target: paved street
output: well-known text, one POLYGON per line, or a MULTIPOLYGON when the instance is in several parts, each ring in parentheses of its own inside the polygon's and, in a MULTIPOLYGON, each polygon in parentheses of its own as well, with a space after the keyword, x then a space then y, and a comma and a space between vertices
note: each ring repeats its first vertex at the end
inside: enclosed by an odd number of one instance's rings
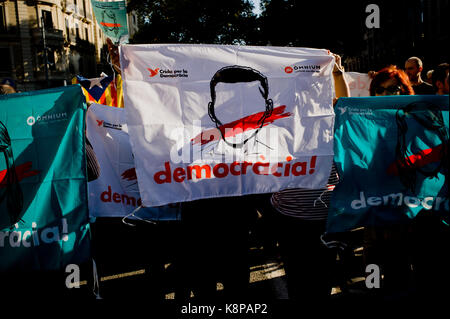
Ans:
MULTIPOLYGON (((136 228, 125 226, 119 221, 107 221, 103 229, 94 229, 94 256, 96 256, 99 275, 99 295, 106 301, 123 300, 146 300, 150 302, 167 301, 181 302, 175 297, 175 271, 171 255, 157 255, 158 249, 170 247, 175 243, 170 243, 170 236, 165 237, 157 234, 168 246, 160 247, 157 241, 154 248, 149 243, 149 225, 141 225, 136 228), (155 256, 166 256, 162 264, 164 269, 158 271, 155 267, 155 256)), ((352 257, 346 260, 338 258, 335 266, 331 305, 339 307, 376 304, 400 304, 413 301, 423 304, 421 297, 416 291, 407 288, 403 291, 384 295, 377 289, 368 290, 365 286, 364 270, 361 247, 354 247, 352 257)), ((70 300, 72 298, 88 300, 96 299, 92 289, 92 265, 81 265, 81 285, 79 289, 66 289, 65 284, 67 274, 42 272, 26 274, 10 274, 0 279, 4 286, 2 296, 7 300, 23 293, 23 287, 27 287, 27 298, 47 298, 70 300)), ((252 300, 277 304, 287 300, 286 278, 282 262, 280 260, 277 247, 269 245, 258 236, 252 238, 252 244, 249 250, 250 258, 250 285, 249 296, 252 300)), ((218 282, 217 287, 219 297, 223 286, 218 282)), ((164 234, 168 235, 167 230, 163 230, 164 234)))

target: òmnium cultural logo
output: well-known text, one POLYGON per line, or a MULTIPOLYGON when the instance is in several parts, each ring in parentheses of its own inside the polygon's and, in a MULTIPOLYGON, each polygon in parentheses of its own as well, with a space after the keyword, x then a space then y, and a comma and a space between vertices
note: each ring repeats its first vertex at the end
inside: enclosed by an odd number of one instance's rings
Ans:
POLYGON ((286 66, 284 69, 285 73, 292 74, 290 73, 307 72, 312 72, 310 73, 320 72, 321 68, 321 66, 319 65, 314 65, 310 64, 312 65, 300 65, 286 66))
POLYGON ((29 116, 26 121, 29 126, 32 126, 36 124, 40 124, 56 122, 69 119, 66 112, 61 112, 59 113, 52 113, 41 115, 33 116, 29 116))

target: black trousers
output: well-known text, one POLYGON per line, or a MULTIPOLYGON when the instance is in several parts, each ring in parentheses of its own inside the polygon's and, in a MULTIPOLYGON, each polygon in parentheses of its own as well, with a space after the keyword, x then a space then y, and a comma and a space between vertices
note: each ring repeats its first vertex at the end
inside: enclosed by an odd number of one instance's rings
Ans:
POLYGON ((450 227, 442 222, 439 216, 429 211, 425 211, 418 214, 412 224, 413 236, 412 247, 412 253, 413 271, 415 282, 419 297, 423 299, 440 300, 448 300, 450 281, 450 277, 448 274, 450 267, 450 227))
POLYGON ((234 197, 199 200, 183 204, 182 217, 182 238, 180 244, 180 257, 177 269, 180 276, 175 298, 183 300, 189 298, 191 290, 196 299, 215 299, 223 297, 230 299, 246 297, 249 286, 249 234, 250 224, 255 212, 250 198, 245 196, 240 198, 234 197), (223 283, 223 291, 217 291, 217 282, 223 283))
POLYGON ((313 221, 303 220, 299 218, 278 214, 278 226, 279 241, 281 257, 283 261, 287 279, 289 299, 297 301, 300 303, 318 303, 328 301, 331 294, 333 265, 335 265, 336 252, 326 247, 321 241, 320 237, 325 231, 326 225, 326 221, 313 221))

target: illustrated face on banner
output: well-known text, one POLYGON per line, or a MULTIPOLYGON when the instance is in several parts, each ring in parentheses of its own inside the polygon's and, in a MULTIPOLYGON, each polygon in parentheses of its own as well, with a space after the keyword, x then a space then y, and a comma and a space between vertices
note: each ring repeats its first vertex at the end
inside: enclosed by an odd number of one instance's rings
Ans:
MULTIPOLYGON (((272 114, 273 108, 273 104, 272 100, 268 98, 269 90, 267 78, 258 71, 249 67, 237 66, 227 66, 216 72, 210 82, 211 100, 208 104, 208 113, 211 119, 215 124, 217 129, 220 131, 221 137, 226 143, 234 148, 240 148, 251 139, 256 137, 259 131, 263 126, 266 119, 272 114), (227 101, 226 97, 227 89, 223 93, 215 88, 222 86, 218 83, 231 84, 231 89, 237 89, 235 84, 240 83, 254 82, 258 81, 260 85, 258 88, 259 92, 256 91, 254 86, 249 89, 240 85, 241 94, 236 94, 234 99, 227 101), (245 111, 240 108, 241 103, 235 99, 244 100, 244 105, 249 105, 246 103, 257 103, 265 106, 261 108, 261 112, 250 114, 243 116, 245 111), (225 95, 222 99, 217 99, 217 95, 225 95), (250 93, 251 99, 244 98, 250 93), (225 125, 221 119, 226 119, 225 125), (220 104, 221 100, 226 103, 220 104), (221 110, 226 107, 226 110, 221 110)), ((248 109, 254 109, 253 107, 248 109)))
POLYGON ((101 24, 103 27, 105 33, 112 32, 114 33, 116 37, 117 37, 119 33, 119 29, 120 25, 117 22, 117 18, 115 13, 111 10, 102 10, 102 20, 101 24))
POLYGON ((106 37, 110 38, 115 44, 119 44, 128 43, 128 31, 126 11, 126 6, 125 1, 116 1, 110 2, 98 1, 92 0, 92 7, 97 21, 102 30, 106 37))
POLYGON ((120 50, 125 99, 127 106, 126 117, 136 165, 136 173, 143 205, 150 207, 205 198, 221 197, 273 192, 283 188, 303 187, 308 188, 322 187, 327 181, 332 161, 332 132, 334 117, 332 106, 332 79, 333 57, 324 52, 300 48, 261 47, 208 45, 181 45, 124 45, 120 50))
POLYGON ((20 214, 22 210, 23 198, 22 191, 20 187, 16 172, 10 137, 9 136, 8 131, 4 124, 0 121, 0 151, 4 157, 6 165, 6 170, 0 172, 0 203, 5 200, 7 204, 10 222, 13 225, 20 220, 20 214))
POLYGON ((448 218, 447 177, 445 165, 448 161, 444 146, 448 144, 448 98, 429 95, 370 97, 360 99, 344 98, 339 100, 335 108, 346 110, 336 113, 335 148, 334 160, 340 175, 340 181, 333 193, 329 212, 327 232, 343 232, 363 226, 383 226, 394 223, 407 223, 420 213, 448 218), (360 182, 369 180, 369 183, 360 182))

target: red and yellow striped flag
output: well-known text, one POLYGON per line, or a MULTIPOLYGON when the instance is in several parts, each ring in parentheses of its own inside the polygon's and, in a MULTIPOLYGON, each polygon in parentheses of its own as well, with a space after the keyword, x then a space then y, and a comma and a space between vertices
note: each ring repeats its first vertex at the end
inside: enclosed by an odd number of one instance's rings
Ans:
POLYGON ((120 73, 113 78, 112 76, 107 76, 96 78, 88 79, 78 75, 72 79, 72 84, 80 84, 82 88, 84 94, 86 98, 86 102, 92 102, 100 104, 105 105, 122 108, 124 107, 123 92, 122 83, 122 79, 120 73))

